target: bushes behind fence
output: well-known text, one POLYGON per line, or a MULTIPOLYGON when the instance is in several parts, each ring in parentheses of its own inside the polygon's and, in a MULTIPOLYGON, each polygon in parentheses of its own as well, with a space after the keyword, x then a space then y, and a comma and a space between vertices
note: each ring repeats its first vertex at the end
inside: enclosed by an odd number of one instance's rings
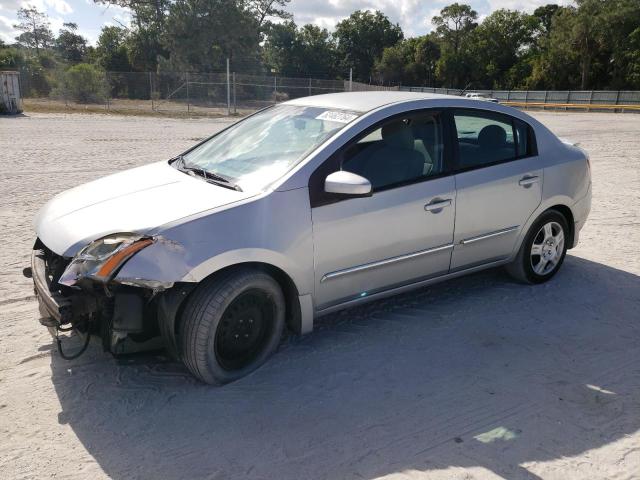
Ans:
POLYGON ((108 93, 108 86, 105 76, 105 72, 91 64, 82 63, 73 66, 60 74, 58 86, 52 91, 52 96, 69 100, 79 103, 103 103, 107 97, 108 93))

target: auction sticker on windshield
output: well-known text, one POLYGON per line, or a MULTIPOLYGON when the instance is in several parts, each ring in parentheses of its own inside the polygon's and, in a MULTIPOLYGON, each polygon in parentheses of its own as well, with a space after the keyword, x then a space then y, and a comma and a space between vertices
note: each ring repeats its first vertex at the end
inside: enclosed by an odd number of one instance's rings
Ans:
POLYGON ((342 123, 348 123, 358 117, 358 115, 352 113, 341 111, 335 111, 327 110, 315 118, 321 120, 337 122, 342 123))

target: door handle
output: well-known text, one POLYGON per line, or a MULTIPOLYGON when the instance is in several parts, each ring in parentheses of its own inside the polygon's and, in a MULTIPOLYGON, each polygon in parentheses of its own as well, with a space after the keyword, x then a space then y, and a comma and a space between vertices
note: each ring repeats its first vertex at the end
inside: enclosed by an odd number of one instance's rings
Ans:
POLYGON ((429 203, 424 206, 425 211, 435 213, 439 213, 442 209, 451 205, 453 200, 449 199, 442 200, 440 199, 436 199, 429 203))
POLYGON ((536 183, 540 180, 538 176, 526 176, 519 180, 519 185, 525 188, 527 188, 536 183))

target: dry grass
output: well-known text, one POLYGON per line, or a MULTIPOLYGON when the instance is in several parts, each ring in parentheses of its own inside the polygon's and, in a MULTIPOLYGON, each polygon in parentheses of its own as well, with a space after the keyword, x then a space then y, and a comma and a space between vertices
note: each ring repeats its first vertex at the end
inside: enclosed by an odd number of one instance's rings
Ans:
MULTIPOLYGON (((82 104, 46 98, 29 98, 23 100, 24 113, 84 113, 135 116, 159 116, 175 118, 205 117, 212 118, 227 117, 227 106, 213 106, 190 104, 179 101, 163 101, 114 99, 102 104, 82 104)), ((246 116, 262 106, 257 104, 235 109, 236 113, 231 116, 246 116)))

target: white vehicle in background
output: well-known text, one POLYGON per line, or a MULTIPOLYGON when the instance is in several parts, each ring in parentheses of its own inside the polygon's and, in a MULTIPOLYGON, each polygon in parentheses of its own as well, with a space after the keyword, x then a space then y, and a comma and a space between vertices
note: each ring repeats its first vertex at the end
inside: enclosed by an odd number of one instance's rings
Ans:
POLYGON ((492 97, 488 96, 484 94, 474 92, 470 92, 465 94, 465 98, 476 100, 486 101, 494 103, 498 103, 500 102, 496 99, 492 97))

